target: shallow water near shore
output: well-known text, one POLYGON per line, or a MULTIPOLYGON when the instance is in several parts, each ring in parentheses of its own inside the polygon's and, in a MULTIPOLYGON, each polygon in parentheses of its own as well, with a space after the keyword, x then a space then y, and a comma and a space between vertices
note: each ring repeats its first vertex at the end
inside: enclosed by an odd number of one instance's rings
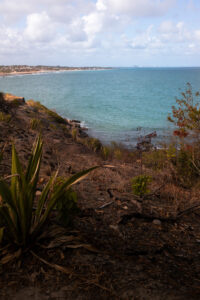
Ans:
POLYGON ((167 120, 167 116, 171 111, 171 106, 175 104, 175 97, 179 97, 181 92, 185 90, 187 81, 191 83, 194 91, 200 90, 200 68, 120 68, 110 70, 71 72, 36 74, 19 76, 3 77, 0 78, 0 91, 12 93, 20 96, 24 96, 26 100, 31 99, 39 101, 49 108, 54 109, 64 117, 71 119, 77 119, 82 121, 83 126, 88 127, 89 134, 99 138, 102 142, 107 143, 114 141, 126 144, 126 146, 135 145, 139 136, 144 135, 156 130, 158 135, 156 142, 163 141, 165 137, 169 135, 170 129, 170 125, 167 120))

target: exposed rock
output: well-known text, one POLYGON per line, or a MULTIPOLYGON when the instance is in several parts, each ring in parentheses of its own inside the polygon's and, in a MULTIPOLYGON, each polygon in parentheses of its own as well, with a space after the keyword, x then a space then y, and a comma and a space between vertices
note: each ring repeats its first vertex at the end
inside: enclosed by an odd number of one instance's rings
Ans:
POLYGON ((4 100, 8 101, 9 102, 14 102, 20 104, 25 104, 25 100, 24 97, 20 97, 10 94, 6 93, 5 95, 4 93, 4 100))
POLYGON ((161 225, 163 223, 159 220, 157 219, 154 219, 152 223, 155 225, 161 225))
POLYGON ((78 120, 71 120, 72 123, 80 123, 78 124, 82 123, 78 120))
POLYGON ((36 196, 40 196, 41 195, 41 191, 37 190, 39 191, 36 191, 36 196))

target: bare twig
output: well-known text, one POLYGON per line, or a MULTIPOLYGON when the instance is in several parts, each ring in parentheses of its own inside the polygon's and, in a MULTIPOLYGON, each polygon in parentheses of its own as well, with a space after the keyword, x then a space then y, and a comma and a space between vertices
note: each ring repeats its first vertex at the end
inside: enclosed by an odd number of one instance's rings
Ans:
POLYGON ((106 203, 99 207, 97 208, 100 209, 104 208, 112 204, 114 201, 109 201, 111 202, 106 203))
POLYGON ((30 251, 32 255, 45 264, 52 268, 56 269, 56 270, 68 275, 70 275, 80 279, 81 280, 85 281, 88 284, 92 284, 102 289, 103 290, 108 292, 115 296, 117 296, 113 291, 97 283, 93 280, 87 281, 84 276, 74 273, 73 269, 65 267, 55 264, 51 263, 40 257, 32 251, 30 251))
POLYGON ((187 208, 187 209, 180 212, 177 216, 177 218, 178 218, 185 214, 193 212, 198 209, 200 209, 200 204, 197 204, 189 208, 187 208))
POLYGON ((10 178, 19 176, 19 174, 12 174, 14 175, 10 175, 3 178, 5 180, 10 179, 10 178))

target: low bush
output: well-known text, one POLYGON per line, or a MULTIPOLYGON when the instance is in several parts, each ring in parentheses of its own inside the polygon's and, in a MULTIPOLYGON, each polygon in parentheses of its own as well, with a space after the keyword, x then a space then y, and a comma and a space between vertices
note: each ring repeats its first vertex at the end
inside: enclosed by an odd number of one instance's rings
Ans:
POLYGON ((167 162, 167 155, 166 150, 154 150, 147 152, 143 152, 142 155, 142 161, 145 166, 152 168, 155 170, 159 170, 164 168, 166 166, 167 162))
POLYGON ((29 100, 27 100, 26 103, 30 106, 35 107, 33 108, 37 111, 41 110, 45 111, 46 107, 42 105, 39 101, 35 101, 31 99, 29 100))
POLYGON ((38 110, 42 110, 43 111, 57 123, 62 124, 66 124, 67 122, 66 120, 56 113, 56 112, 49 109, 43 105, 38 101, 30 100, 29 101, 28 99, 27 104, 33 107, 38 111, 38 110))
POLYGON ((198 92, 194 93, 191 84, 188 83, 185 91, 181 93, 181 98, 176 100, 178 107, 172 106, 172 115, 168 115, 168 120, 173 123, 176 127, 173 133, 176 138, 177 136, 177 145, 171 145, 168 150, 167 153, 169 161, 173 164, 173 174, 178 182, 185 187, 190 187, 194 184, 199 180, 200 172, 200 105, 199 101, 200 93, 198 92))
POLYGON ((102 145, 99 139, 95 138, 89 138, 87 139, 89 148, 93 150, 95 152, 100 151, 102 147, 102 145))
MULTIPOLYGON (((56 207, 58 213, 57 218, 60 224, 66 226, 67 226, 72 223, 74 217, 79 211, 77 204, 77 193, 70 188, 66 190, 62 198, 57 202, 56 207)), ((66 178, 60 177, 56 180, 55 189, 56 189, 62 184, 66 181, 66 178)))
POLYGON ((169 160, 173 166, 172 170, 173 174, 175 180, 184 187, 189 188, 196 184, 199 178, 200 174, 200 149, 198 148, 196 149, 191 146, 182 145, 180 149, 177 150, 175 155, 172 156, 169 160))
POLYGON ((58 114, 54 111, 50 110, 46 108, 46 113, 57 123, 61 124, 65 124, 67 123, 65 119, 63 118, 58 114))
POLYGON ((140 197, 142 197, 149 193, 150 191, 149 186, 150 182, 151 184, 152 178, 151 176, 144 175, 140 175, 135 177, 131 180, 132 185, 132 189, 133 193, 134 194, 140 197))
POLYGON ((106 146, 103 146, 102 149, 101 153, 103 158, 103 159, 107 160, 111 155, 111 151, 110 147, 106 146))
POLYGON ((0 178, 0 194, 1 198, 0 209, 0 213, 1 229, 1 233, 4 232, 4 240, 16 245, 21 248, 25 248, 29 247, 39 239, 50 214, 55 207, 63 198, 66 192, 71 186, 85 177, 89 173, 98 167, 94 167, 80 172, 63 181, 63 183, 55 187, 55 184, 58 172, 51 178, 45 186, 39 198, 36 203, 36 190, 38 182, 42 155, 42 150, 43 144, 40 137, 39 137, 30 157, 27 168, 24 172, 16 151, 14 144, 12 148, 12 167, 11 182, 9 185, 4 179, 0 178))
POLYGON ((121 150, 119 149, 115 149, 114 152, 114 156, 117 160, 121 160, 122 159, 122 155, 123 155, 121 150))

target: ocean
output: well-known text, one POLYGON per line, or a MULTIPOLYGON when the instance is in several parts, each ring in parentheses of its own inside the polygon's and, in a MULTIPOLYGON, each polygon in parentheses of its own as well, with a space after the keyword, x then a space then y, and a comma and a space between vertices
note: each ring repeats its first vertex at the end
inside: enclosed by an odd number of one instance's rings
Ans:
POLYGON ((83 126, 88 128, 89 135, 97 137, 105 144, 113 141, 125 144, 128 148, 134 146, 137 142, 138 137, 156 131, 157 135, 156 142, 159 143, 169 136, 173 126, 167 120, 168 113, 171 113, 171 106, 175 104, 175 98, 180 96, 182 91, 186 90, 186 83, 190 82, 195 92, 200 90, 200 68, 115 68, 117 69, 90 71, 72 71, 31 75, 27 75, 0 77, 0 91, 11 93, 20 96, 24 96, 26 100, 31 99, 39 101, 49 108, 54 109, 65 118, 72 119, 76 119, 81 121, 83 126))

